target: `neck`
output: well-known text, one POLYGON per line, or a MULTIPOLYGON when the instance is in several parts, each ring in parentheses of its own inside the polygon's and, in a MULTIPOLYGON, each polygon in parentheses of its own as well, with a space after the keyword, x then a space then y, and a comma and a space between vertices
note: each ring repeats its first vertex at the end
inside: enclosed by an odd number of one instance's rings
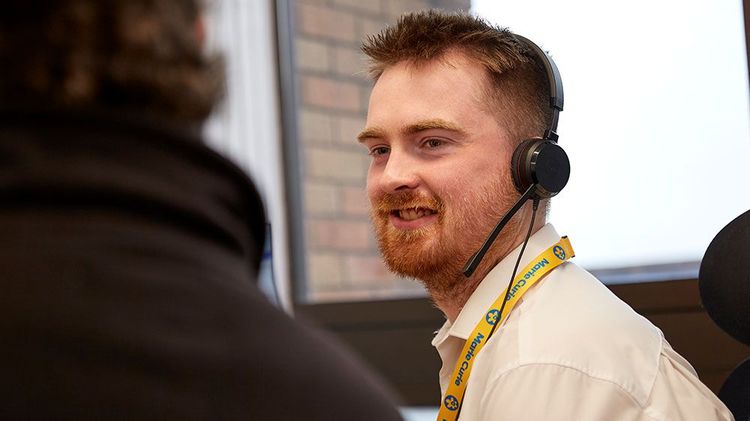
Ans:
MULTIPOLYGON (((462 270, 465 261, 455 262, 443 268, 444 270, 427 279, 423 280, 435 304, 445 315, 450 322, 453 324, 468 300, 490 271, 522 243, 526 236, 531 217, 531 204, 523 208, 515 218, 515 223, 507 225, 504 232, 499 236, 471 277, 467 278, 463 275, 462 270)), ((532 230, 532 235, 538 231, 545 223, 544 215, 538 215, 532 230)))

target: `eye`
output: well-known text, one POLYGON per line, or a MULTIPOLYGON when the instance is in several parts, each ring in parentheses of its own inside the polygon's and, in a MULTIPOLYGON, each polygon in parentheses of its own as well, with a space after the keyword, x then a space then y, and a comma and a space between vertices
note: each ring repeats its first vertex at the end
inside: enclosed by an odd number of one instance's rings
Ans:
POLYGON ((442 146, 446 143, 443 139, 435 138, 428 138, 424 143, 425 147, 432 149, 434 149, 438 148, 442 146))
POLYGON ((369 155, 375 157, 384 155, 390 152, 390 148, 386 146, 378 146, 373 148, 369 151, 369 155))

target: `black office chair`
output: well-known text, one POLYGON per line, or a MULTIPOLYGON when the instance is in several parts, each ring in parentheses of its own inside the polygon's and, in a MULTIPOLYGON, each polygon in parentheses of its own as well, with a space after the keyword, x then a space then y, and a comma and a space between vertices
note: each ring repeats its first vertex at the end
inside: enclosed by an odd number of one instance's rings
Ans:
MULTIPOLYGON (((711 242, 702 260, 699 275, 699 287, 701 299, 708 314, 718 326, 734 338, 745 344, 750 345, 750 211, 747 211, 725 226, 711 242)), ((737 421, 750 421, 750 357, 736 367, 722 386, 718 396, 728 407, 737 421)))

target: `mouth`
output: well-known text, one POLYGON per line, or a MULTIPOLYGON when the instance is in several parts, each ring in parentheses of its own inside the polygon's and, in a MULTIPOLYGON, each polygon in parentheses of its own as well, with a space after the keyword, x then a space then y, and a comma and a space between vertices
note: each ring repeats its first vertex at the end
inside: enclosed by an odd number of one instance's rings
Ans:
POLYGON ((412 221, 428 216, 433 215, 437 213, 435 210, 427 208, 418 207, 412 208, 399 209, 391 211, 392 215, 406 221, 412 221))
POLYGON ((397 192, 380 197, 373 204, 372 215, 373 221, 377 221, 383 228, 387 227, 403 232, 427 232, 426 227, 440 224, 445 208, 443 202, 435 196, 410 192, 397 192))

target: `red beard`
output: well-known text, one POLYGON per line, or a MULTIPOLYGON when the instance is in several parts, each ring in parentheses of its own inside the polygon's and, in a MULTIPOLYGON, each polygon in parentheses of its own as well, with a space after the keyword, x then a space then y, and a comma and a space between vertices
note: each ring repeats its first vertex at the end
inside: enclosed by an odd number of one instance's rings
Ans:
POLYGON ((385 194, 373 206, 371 216, 381 252, 390 270, 401 275, 423 279, 435 271, 436 267, 443 264, 439 251, 440 247, 439 240, 439 234, 445 222, 445 207, 443 201, 438 198, 420 195, 410 191, 385 194), (409 230, 396 229, 389 220, 391 213, 397 210, 408 208, 427 208, 436 212, 437 218, 436 222, 421 228, 409 230))
MULTIPOLYGON (((516 193, 512 187, 496 181, 486 184, 468 200, 469 196, 457 200, 450 198, 431 197, 411 191, 405 191, 385 194, 377 198, 372 205, 371 216, 380 250, 389 269, 398 274, 429 282, 428 289, 448 288, 461 273, 463 266, 470 257, 482 244, 494 225, 512 204, 516 193), (408 208, 429 208, 437 213, 436 221, 421 228, 405 230, 395 228, 389 219, 392 212, 408 208), (456 203, 466 204, 461 208, 454 207, 456 203)), ((515 224, 515 217, 505 231, 513 230, 515 224)))

